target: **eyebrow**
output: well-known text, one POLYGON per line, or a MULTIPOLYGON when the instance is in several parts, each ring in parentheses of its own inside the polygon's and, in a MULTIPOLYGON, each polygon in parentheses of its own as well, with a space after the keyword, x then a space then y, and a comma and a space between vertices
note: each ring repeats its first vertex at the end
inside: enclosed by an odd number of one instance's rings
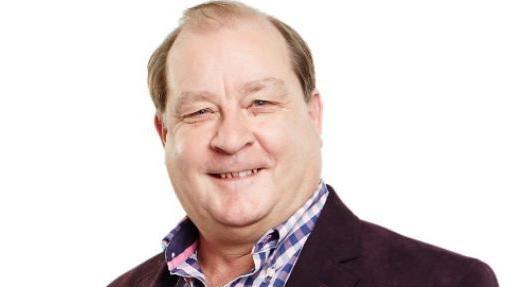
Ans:
MULTIPOLYGON (((281 95, 285 94, 282 92, 286 91, 284 81, 280 79, 273 77, 264 78, 247 82, 240 87, 240 91, 243 97, 247 95, 264 89, 271 88, 282 91, 281 95)), ((178 113, 182 107, 184 105, 191 102, 202 101, 209 101, 215 98, 219 98, 216 94, 206 91, 181 91, 175 105, 175 112, 178 113)))
POLYGON ((268 77, 261 79, 252 81, 245 83, 241 89, 244 95, 254 92, 258 91, 265 88, 270 87, 283 90, 285 87, 284 81, 280 79, 273 77, 268 77))

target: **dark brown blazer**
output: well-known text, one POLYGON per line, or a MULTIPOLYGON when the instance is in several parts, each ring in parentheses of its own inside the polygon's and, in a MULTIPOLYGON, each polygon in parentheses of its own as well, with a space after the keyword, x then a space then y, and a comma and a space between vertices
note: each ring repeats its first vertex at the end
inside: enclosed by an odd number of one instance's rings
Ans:
MULTIPOLYGON (((314 229, 307 241, 286 285, 290 287, 398 287, 498 287, 495 275, 488 265, 476 259, 464 256, 406 237, 374 224, 360 220, 344 205, 332 188, 328 186, 330 193, 314 229)), ((177 277, 170 275, 162 252, 113 281, 108 287, 163 287, 175 286, 177 277)))

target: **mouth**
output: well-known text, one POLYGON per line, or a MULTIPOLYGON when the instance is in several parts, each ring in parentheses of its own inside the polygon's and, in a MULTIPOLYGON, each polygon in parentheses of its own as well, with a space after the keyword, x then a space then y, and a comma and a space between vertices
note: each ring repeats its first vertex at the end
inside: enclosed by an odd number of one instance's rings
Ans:
POLYGON ((208 173, 209 175, 219 179, 226 180, 234 180, 252 177, 258 174, 262 169, 263 168, 256 168, 252 169, 248 169, 239 171, 232 171, 217 173, 208 173))

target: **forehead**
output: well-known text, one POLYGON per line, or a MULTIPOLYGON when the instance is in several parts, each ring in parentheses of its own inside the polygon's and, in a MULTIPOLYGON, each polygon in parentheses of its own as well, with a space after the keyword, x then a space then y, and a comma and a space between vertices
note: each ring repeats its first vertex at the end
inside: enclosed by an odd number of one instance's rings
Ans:
POLYGON ((171 97, 185 90, 209 90, 213 92, 229 89, 238 89, 252 81, 271 77, 281 79, 286 83, 293 74, 286 42, 276 28, 266 20, 241 20, 234 25, 213 29, 184 29, 177 38, 167 58, 167 81, 169 85, 171 97))

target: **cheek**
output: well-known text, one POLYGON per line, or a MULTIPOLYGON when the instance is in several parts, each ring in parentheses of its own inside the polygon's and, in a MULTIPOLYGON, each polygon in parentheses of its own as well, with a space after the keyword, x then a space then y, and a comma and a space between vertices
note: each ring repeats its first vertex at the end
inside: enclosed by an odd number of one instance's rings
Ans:
POLYGON ((168 137, 170 137, 165 148, 165 156, 167 165, 177 172, 192 169, 190 168, 195 168, 203 161, 205 148, 208 143, 204 131, 189 129, 185 130, 179 131, 168 137))
POLYGON ((268 117, 258 122, 257 121, 255 133, 258 141, 261 144, 262 148, 277 160, 281 160, 281 157, 292 156, 293 146, 299 144, 297 141, 296 132, 299 128, 296 124, 293 118, 288 115, 280 115, 277 117, 268 117))
POLYGON ((314 133, 313 126, 307 115, 302 115, 293 113, 277 118, 272 118, 258 124, 257 132, 259 141, 265 150, 273 156, 275 160, 293 162, 301 160, 306 160, 315 146, 316 139, 316 133, 314 133))

